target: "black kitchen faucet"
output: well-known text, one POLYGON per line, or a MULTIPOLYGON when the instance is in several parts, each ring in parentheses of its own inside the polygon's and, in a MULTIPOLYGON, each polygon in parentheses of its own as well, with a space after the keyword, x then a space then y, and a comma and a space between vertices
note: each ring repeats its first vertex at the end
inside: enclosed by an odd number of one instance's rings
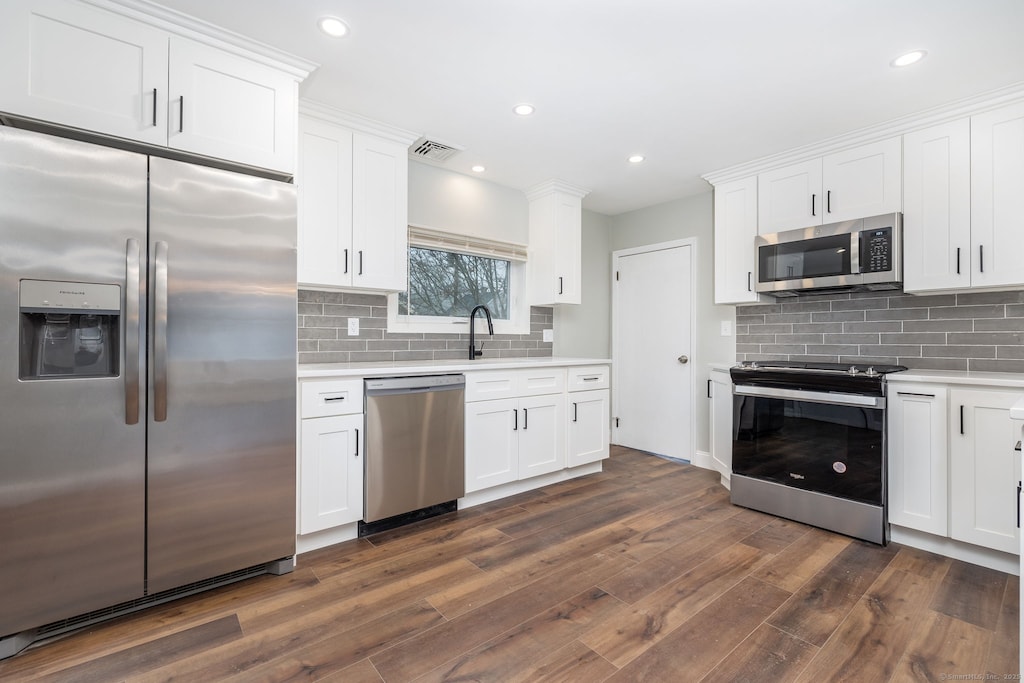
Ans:
POLYGON ((475 318, 478 311, 482 310, 486 317, 488 328, 488 332, 492 337, 494 333, 492 320, 490 312, 486 306, 481 304, 474 307, 471 312, 469 317, 470 327, 469 354, 469 359, 474 360, 478 357, 482 356, 482 352, 483 342, 481 342, 481 348, 477 350, 475 344, 475 318))

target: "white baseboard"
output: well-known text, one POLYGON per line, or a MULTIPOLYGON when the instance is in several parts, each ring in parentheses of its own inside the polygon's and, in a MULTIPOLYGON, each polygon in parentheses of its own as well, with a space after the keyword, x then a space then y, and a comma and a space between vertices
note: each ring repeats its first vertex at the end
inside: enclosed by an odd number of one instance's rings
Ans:
POLYGON ((562 470, 524 480, 516 481, 469 493, 465 497, 458 499, 458 508, 463 509, 500 499, 552 484, 590 474, 601 472, 603 468, 601 461, 568 469, 562 470))
POLYGON ((731 470, 723 467, 707 452, 699 451, 695 453, 692 465, 720 473, 720 482, 722 486, 728 490, 731 490, 731 470))
POLYGON ((355 522, 305 535, 297 535, 296 540, 296 555, 357 538, 358 534, 358 523, 355 522))
POLYGON ((894 525, 890 525, 890 541, 920 549, 1014 575, 1020 576, 1020 558, 1016 555, 969 544, 952 539, 894 525))

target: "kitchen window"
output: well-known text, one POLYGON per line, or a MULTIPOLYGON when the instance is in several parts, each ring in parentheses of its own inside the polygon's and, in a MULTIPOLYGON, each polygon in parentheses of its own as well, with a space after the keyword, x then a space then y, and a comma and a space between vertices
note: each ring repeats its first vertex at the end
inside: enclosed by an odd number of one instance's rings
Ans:
POLYGON ((491 313, 496 333, 524 334, 529 332, 529 308, 525 301, 525 246, 457 235, 436 230, 411 226, 409 232, 408 265, 408 290, 388 296, 388 331, 393 332, 463 333, 469 332, 468 314, 478 303, 487 306, 491 313))

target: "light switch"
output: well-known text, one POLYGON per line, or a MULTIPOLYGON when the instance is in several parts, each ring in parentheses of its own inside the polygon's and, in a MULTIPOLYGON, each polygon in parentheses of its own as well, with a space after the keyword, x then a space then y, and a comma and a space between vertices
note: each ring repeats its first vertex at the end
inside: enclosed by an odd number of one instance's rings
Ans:
POLYGON ((359 318, 355 317, 351 317, 347 319, 347 330, 349 336, 359 336, 359 318))
POLYGON ((720 332, 721 336, 727 337, 732 335, 732 321, 724 320, 721 323, 721 327, 720 332))

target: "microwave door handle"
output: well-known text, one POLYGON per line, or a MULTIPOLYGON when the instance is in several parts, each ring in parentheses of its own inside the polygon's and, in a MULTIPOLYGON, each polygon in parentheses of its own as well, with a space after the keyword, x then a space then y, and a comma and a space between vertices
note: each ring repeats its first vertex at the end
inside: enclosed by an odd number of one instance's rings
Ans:
POLYGON ((860 256, 859 252, 860 240, 860 233, 855 231, 850 233, 850 274, 858 274, 861 272, 860 265, 860 256))

